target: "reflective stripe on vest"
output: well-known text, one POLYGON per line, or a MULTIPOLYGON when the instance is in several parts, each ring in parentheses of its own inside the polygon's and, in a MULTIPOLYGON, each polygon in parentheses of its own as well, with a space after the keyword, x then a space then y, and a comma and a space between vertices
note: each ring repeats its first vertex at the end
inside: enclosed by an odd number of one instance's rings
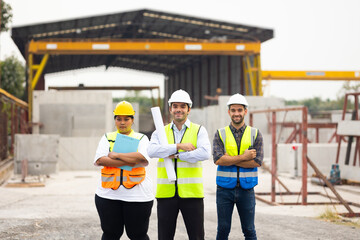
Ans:
MULTIPOLYGON (((183 198, 204 198, 203 185, 203 178, 202 173, 203 171, 201 162, 193 163, 186 162, 179 159, 173 159, 174 165, 176 160, 176 171, 177 179, 176 184, 168 181, 167 175, 163 159, 159 159, 157 166, 157 185, 156 198, 167 198, 174 197, 176 192, 176 186, 177 184, 178 195, 183 198)), ((186 129, 182 139, 180 143, 192 143, 196 149, 197 145, 197 137, 201 126, 190 122, 190 127, 186 129)), ((173 129, 170 128, 170 124, 165 126, 165 130, 167 138, 169 144, 174 144, 174 136, 173 129)), ((179 152, 183 152, 181 149, 179 152)))
MULTIPOLYGON (((177 184, 192 184, 203 183, 203 179, 195 178, 182 178, 177 180, 177 184)), ((157 184, 166 184, 170 185, 173 184, 173 185, 176 183, 168 181, 168 179, 163 179, 165 178, 159 179, 161 178, 157 179, 157 184)))
MULTIPOLYGON (((112 182, 114 181, 114 177, 108 177, 102 176, 101 179, 103 182, 112 182)), ((120 178, 121 179, 118 175, 116 178, 116 181, 120 182, 120 178)), ((123 177, 123 181, 125 181, 128 179, 125 177, 123 177)))
MULTIPOLYGON (((202 164, 198 162, 196 163, 192 163, 181 161, 183 162, 178 162, 177 165, 178 168, 195 168, 193 167, 201 168, 202 166, 202 164)), ((159 168, 162 167, 160 168, 165 168, 165 164, 162 160, 162 162, 158 161, 157 163, 157 167, 159 168)))
MULTIPOLYGON (((258 173, 257 168, 244 168, 233 165, 231 166, 218 166, 217 170, 217 174, 216 181, 219 186, 226 188, 233 188, 237 185, 238 179, 242 188, 249 189, 257 185, 258 181, 258 173), (238 178, 238 170, 239 172, 239 179, 238 178)), ((218 130, 220 138, 224 144, 224 148, 225 152, 231 156, 242 155, 246 149, 253 145, 257 136, 257 129, 249 126, 246 127, 241 140, 240 147, 240 151, 238 151, 237 144, 229 126, 218 130)))
MULTIPOLYGON (((114 190, 118 189, 122 184, 126 188, 131 188, 140 183, 145 179, 145 168, 138 164, 133 167, 131 171, 124 170, 116 167, 104 167, 101 171, 102 187, 106 188, 110 188, 114 190)), ((111 152, 113 148, 115 141, 116 137, 118 133, 116 130, 115 132, 107 133, 106 136, 109 142, 110 146, 109 151, 111 152)), ((144 135, 139 133, 137 133, 132 130, 128 136, 141 140, 144 135)))

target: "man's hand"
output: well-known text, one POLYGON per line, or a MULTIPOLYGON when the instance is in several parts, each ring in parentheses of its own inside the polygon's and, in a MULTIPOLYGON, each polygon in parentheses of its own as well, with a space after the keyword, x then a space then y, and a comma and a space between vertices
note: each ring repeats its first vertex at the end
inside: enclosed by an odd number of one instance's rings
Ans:
POLYGON ((177 146, 177 150, 192 151, 196 149, 193 145, 192 143, 179 143, 175 146, 177 146))
POLYGON ((251 150, 248 149, 243 153, 243 158, 244 156, 245 160, 251 160, 255 158, 256 156, 256 151, 255 149, 251 149, 251 150))

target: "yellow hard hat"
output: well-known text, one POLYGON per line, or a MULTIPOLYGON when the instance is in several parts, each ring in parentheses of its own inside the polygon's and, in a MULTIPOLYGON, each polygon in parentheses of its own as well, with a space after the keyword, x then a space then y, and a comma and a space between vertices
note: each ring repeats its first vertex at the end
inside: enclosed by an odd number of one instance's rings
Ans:
POLYGON ((132 106, 129 102, 125 101, 121 101, 123 102, 118 103, 113 113, 114 113, 115 117, 117 115, 123 115, 128 116, 133 115, 131 116, 135 115, 135 112, 132 106))

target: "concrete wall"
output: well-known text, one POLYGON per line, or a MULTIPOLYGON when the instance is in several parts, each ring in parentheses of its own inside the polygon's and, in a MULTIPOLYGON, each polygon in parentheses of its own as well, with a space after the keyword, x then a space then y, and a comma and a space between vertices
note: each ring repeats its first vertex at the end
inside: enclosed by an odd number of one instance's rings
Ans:
POLYGON ((94 159, 96 150, 99 142, 102 136, 97 137, 61 137, 59 143, 59 169, 64 171, 79 170, 93 170, 97 168, 93 164, 94 159))
MULTIPOLYGON (((318 168, 324 175, 329 176, 332 164, 336 163, 337 145, 336 143, 328 144, 321 143, 317 144, 316 143, 312 143, 308 145, 308 154, 309 158, 313 161, 318 168)), ((292 148, 292 144, 278 144, 277 155, 277 169, 279 173, 285 173, 289 174, 294 175, 295 157, 296 152, 292 148)), ((347 144, 343 143, 341 146, 339 158, 339 165, 341 173, 341 178, 356 181, 360 181, 360 169, 358 163, 356 166, 352 166, 354 157, 355 144, 353 144, 351 153, 350 158, 350 165, 345 165, 344 161, 346 153, 347 144)), ((302 166, 302 147, 300 144, 297 151, 298 167, 298 176, 301 176, 302 166)), ((310 165, 308 165, 308 176, 311 176, 314 172, 310 165)))
MULTIPOLYGON (((104 133, 116 130, 113 117, 113 111, 117 103, 112 103, 112 94, 108 91, 34 91, 33 121, 42 123, 43 127, 35 126, 33 132, 40 135, 32 135, 41 138, 46 138, 52 134, 57 134, 58 137, 56 146, 57 150, 58 163, 56 163, 56 169, 63 170, 90 170, 95 169, 93 162, 97 146, 100 139, 104 133)), ((25 148, 29 155, 34 155, 34 159, 43 159, 38 154, 53 146, 48 142, 37 143, 36 145, 22 142, 26 140, 19 140, 23 144, 28 144, 25 148)), ((135 115, 133 129, 139 131, 139 103, 132 103, 135 111, 135 115)), ((42 165, 51 164, 52 160, 38 160, 42 161, 42 165)), ((21 165, 17 164, 16 166, 21 170, 21 165)), ((22 154, 20 147, 16 149, 22 154)), ((27 139, 22 136, 21 138, 27 139)))
POLYGON ((59 153, 59 135, 51 135, 29 134, 15 134, 15 143, 14 172, 17 174, 21 174, 22 170, 22 161, 27 159, 28 163, 28 169, 27 173, 30 175, 37 175, 57 173, 58 169, 58 163, 60 158, 59 153))
POLYGON ((112 96, 111 92, 93 91, 57 91, 34 91, 33 102, 33 122, 41 123, 44 125, 40 128, 36 125, 34 126, 33 133, 50 134, 57 134, 64 137, 83 137, 98 136, 104 133, 112 130, 114 125, 112 115, 113 110, 112 103, 112 96))

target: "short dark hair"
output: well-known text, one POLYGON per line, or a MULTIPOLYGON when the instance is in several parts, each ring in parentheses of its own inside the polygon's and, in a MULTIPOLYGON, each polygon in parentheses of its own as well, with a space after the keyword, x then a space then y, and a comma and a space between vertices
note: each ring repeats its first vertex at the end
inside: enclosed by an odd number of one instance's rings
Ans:
MULTIPOLYGON (((189 109, 191 108, 188 103, 184 103, 188 106, 188 110, 189 109)), ((170 107, 172 107, 173 102, 171 102, 170 107)))
MULTIPOLYGON (((247 109, 247 106, 246 106, 242 104, 238 104, 241 105, 245 108, 243 109, 247 109)), ((235 105, 236 104, 231 104, 229 105, 228 106, 229 111, 230 109, 231 105, 235 105)))
MULTIPOLYGON (((134 116, 132 115, 127 115, 127 117, 129 117, 133 119, 134 119, 134 116)), ((118 116, 120 115, 116 115, 114 116, 114 120, 115 120, 117 116, 118 116)))

